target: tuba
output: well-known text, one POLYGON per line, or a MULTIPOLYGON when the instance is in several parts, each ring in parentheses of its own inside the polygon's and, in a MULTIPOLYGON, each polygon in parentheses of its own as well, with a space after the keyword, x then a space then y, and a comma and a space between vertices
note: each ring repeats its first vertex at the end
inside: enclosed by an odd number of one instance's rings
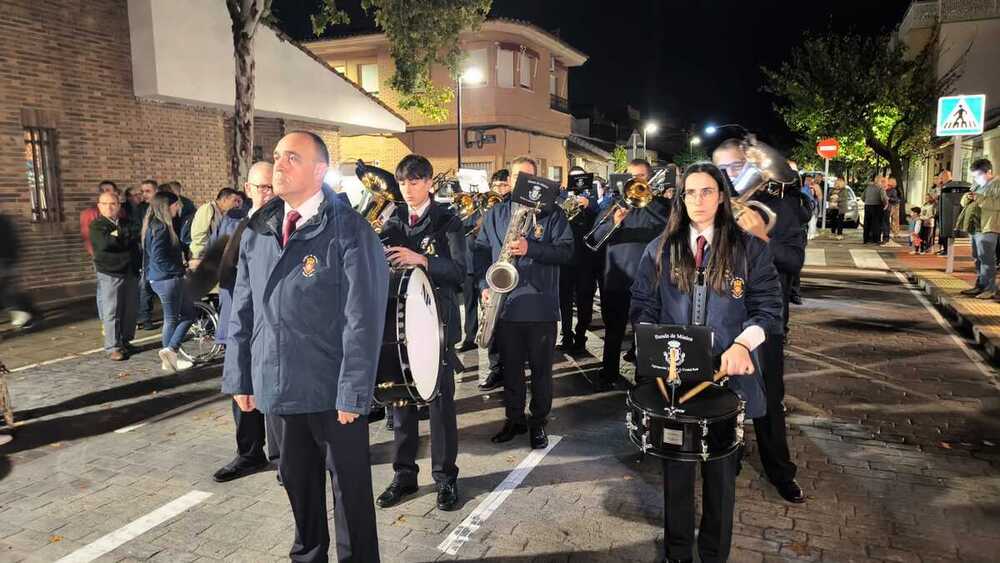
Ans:
POLYGON ((465 221, 475 214, 478 209, 478 204, 476 195, 468 192, 458 192, 453 195, 452 200, 451 207, 456 213, 461 221, 465 221))
POLYGON ((597 232, 602 225, 613 218, 615 212, 621 209, 632 209, 645 207, 652 201, 655 194, 650 183, 633 177, 625 183, 621 197, 605 213, 593 228, 584 238, 584 244, 591 250, 596 251, 607 242, 620 225, 614 225, 604 237, 597 239, 597 232))
POLYGON ((360 207, 361 213, 373 228, 377 234, 381 234, 382 228, 385 222, 392 214, 397 206, 402 200, 402 195, 398 183, 393 175, 384 169, 367 165, 360 159, 357 162, 356 174, 366 191, 366 198, 360 207))
POLYGON ((763 215, 767 223, 766 231, 770 232, 776 224, 776 214, 764 204, 750 199, 757 191, 771 181, 787 184, 795 181, 797 174, 789 165, 787 161, 778 151, 766 144, 757 140, 754 135, 748 133, 741 143, 741 147, 746 157, 747 164, 732 184, 737 197, 731 202, 736 220, 750 208, 758 209, 763 215))

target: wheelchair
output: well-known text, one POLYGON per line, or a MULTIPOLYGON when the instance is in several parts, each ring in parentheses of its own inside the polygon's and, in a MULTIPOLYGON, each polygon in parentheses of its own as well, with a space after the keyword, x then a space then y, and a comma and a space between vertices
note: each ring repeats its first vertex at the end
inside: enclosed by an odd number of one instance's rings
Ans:
POLYGON ((186 341, 180 346, 184 352, 197 363, 204 363, 221 358, 224 352, 224 346, 216 340, 216 334, 220 323, 219 308, 219 298, 217 293, 210 293, 200 300, 194 303, 195 319, 188 332, 186 341))

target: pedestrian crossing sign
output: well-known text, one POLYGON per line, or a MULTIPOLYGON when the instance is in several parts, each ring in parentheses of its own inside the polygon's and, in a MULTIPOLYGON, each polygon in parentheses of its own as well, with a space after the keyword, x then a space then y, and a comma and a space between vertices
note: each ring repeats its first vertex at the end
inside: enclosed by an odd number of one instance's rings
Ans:
POLYGON ((941 136, 976 135, 982 134, 985 114, 985 95, 960 95, 939 98, 938 105, 936 135, 941 136))

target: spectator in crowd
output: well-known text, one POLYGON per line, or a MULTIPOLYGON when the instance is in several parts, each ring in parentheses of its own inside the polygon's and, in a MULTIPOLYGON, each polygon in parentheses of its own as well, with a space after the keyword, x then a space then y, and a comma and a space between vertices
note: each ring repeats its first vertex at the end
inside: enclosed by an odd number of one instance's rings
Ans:
POLYGON ((910 235, 911 255, 921 254, 925 253, 921 250, 922 244, 921 233, 922 229, 921 208, 917 206, 911 208, 907 215, 909 221, 910 235))
POLYGON ((10 316, 12 326, 18 329, 28 327, 35 316, 35 306, 27 295, 18 292, 16 283, 17 271, 17 265, 20 255, 20 247, 17 229, 13 221, 0 213, 0 241, 4 241, 0 246, 0 311, 7 310, 10 316))
POLYGON ((1000 183, 994 177, 992 164, 988 159, 980 158, 973 162, 970 169, 976 187, 964 196, 971 200, 970 206, 974 204, 979 207, 979 232, 973 239, 979 263, 977 285, 982 291, 974 296, 978 299, 993 299, 997 294, 996 274, 997 270, 997 241, 1000 234, 1000 183))
POLYGON ((173 219, 179 215, 181 208, 180 198, 172 192, 157 192, 154 197, 142 227, 145 272, 155 293, 159 296, 163 307, 162 348, 159 353, 164 371, 173 372, 190 368, 193 364, 180 347, 194 319, 193 305, 185 294, 184 283, 185 266, 182 246, 173 225, 173 219))
POLYGON ((898 186, 896 178, 890 177, 887 181, 887 195, 889 202, 889 214, 887 218, 889 231, 885 235, 886 239, 891 240, 891 236, 898 234, 900 225, 899 224, 900 217, 899 216, 900 207, 902 200, 902 193, 898 186))
POLYGON ((837 240, 843 240, 843 224, 848 208, 849 199, 846 192, 847 188, 844 178, 838 178, 835 183, 829 202, 831 221, 831 235, 837 240))
POLYGON ((863 244, 880 244, 882 240, 882 220, 888 203, 888 199, 885 188, 885 178, 881 176, 875 176, 872 183, 865 190, 862 197, 865 208, 863 239, 863 244))
POLYGON ((128 221, 133 221, 135 216, 138 212, 138 208, 142 201, 142 195, 140 189, 135 187, 127 187, 124 192, 124 197, 123 208, 124 214, 128 221))
MULTIPOLYGON (((85 248, 89 256, 94 257, 93 248, 90 239, 90 224, 101 215, 96 205, 95 205, 85 209, 81 212, 79 220, 81 237, 84 243, 85 248)), ((98 196, 106 192, 111 192, 118 196, 120 191, 114 182, 109 180, 103 180, 98 186, 98 196)))
MULTIPOLYGON (((154 330, 156 326, 153 317, 153 300, 155 295, 143 270, 140 275, 138 292, 139 298, 137 321, 137 328, 141 330, 154 330)), ((140 185, 141 202, 136 207, 136 214, 129 216, 137 233, 141 231, 142 225, 149 208, 149 205, 157 191, 157 182, 153 179, 146 179, 140 185)))
POLYGON ((242 205, 242 201, 238 193, 231 188, 227 187, 219 191, 214 201, 202 205, 195 213, 191 225, 191 240, 189 248, 191 256, 189 266, 192 270, 199 264, 211 240, 216 234, 223 219, 229 211, 242 205))
POLYGON ((935 228, 937 204, 937 197, 929 192, 921 209, 920 220, 921 227, 920 236, 921 244, 919 253, 926 253, 930 251, 935 228))
POLYGON ((130 226, 129 221, 120 217, 121 205, 117 196, 110 191, 99 195, 98 206, 101 215, 90 224, 90 238, 94 252, 94 261, 97 279, 97 301, 103 326, 104 348, 111 360, 118 361, 126 359, 131 350, 131 341, 135 335, 139 262, 139 248, 136 233, 130 226))

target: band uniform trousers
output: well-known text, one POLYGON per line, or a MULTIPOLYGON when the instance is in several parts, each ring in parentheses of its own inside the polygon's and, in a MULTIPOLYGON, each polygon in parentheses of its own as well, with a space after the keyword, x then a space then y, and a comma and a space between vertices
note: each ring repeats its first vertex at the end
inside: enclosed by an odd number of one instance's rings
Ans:
POLYGON ((627 326, 631 295, 629 291, 608 291, 601 294, 601 311, 605 326, 605 340, 603 352, 603 364, 602 378, 608 381, 613 381, 620 376, 621 349, 627 326))
POLYGON ((552 380, 552 369, 556 332, 556 322, 552 321, 528 322, 500 321, 497 326, 495 338, 498 342, 504 378, 504 401, 507 420, 520 424, 525 423, 526 389, 524 364, 527 359, 531 372, 531 386, 530 417, 526 422, 532 426, 544 426, 551 408, 553 391, 552 380))
MULTIPOLYGON (((432 475, 436 484, 457 479, 458 469, 456 465, 457 453, 457 420, 454 400, 455 382, 452 368, 443 368, 447 371, 440 378, 438 398, 429 404, 430 424, 432 475)), ((416 406, 406 406, 393 408, 394 424, 394 458, 393 466, 396 481, 404 485, 416 485, 419 468, 416 462, 419 443, 418 411, 416 406)))
POLYGON ((560 267, 560 288, 561 338, 566 339, 571 337, 578 340, 582 340, 590 326, 593 316, 594 297, 596 285, 593 268, 589 261, 584 260, 573 265, 560 267), (573 325, 573 312, 575 303, 577 314, 577 323, 574 330, 573 325))
POLYGON ((255 465, 278 458, 280 449, 278 437, 280 433, 276 427, 281 422, 277 416, 266 416, 256 409, 246 413, 239 408, 234 399, 232 403, 233 414, 236 430, 237 453, 241 463, 248 465, 255 465), (267 447, 267 453, 265 458, 265 443, 267 447))
POLYGON ((664 541, 667 558, 690 561, 695 540, 695 470, 700 464, 702 476, 702 514, 697 541, 698 552, 703 563, 724 563, 728 558, 731 546, 735 500, 735 482, 739 467, 741 451, 725 458, 706 462, 663 460, 664 484, 664 541))
POLYGON ((863 243, 873 242, 877 243, 881 242, 882 230, 883 207, 879 204, 871 205, 865 204, 865 213, 863 235, 863 243))
POLYGON ((330 473, 335 504, 336 550, 339 562, 362 563, 379 563, 379 551, 370 466, 368 422, 366 416, 360 416, 349 424, 339 424, 336 409, 316 413, 285 415, 278 415, 281 420, 280 455, 279 468, 294 516, 296 532, 290 559, 299 562, 327 562, 330 543, 327 514, 325 469, 330 473))
POLYGON ((767 404, 767 412, 764 416, 753 419, 754 428, 761 460, 766 476, 774 484, 784 483, 794 480, 798 467, 791 461, 787 440, 785 413, 783 402, 785 393, 784 386, 784 342, 781 334, 769 334, 759 348, 762 373, 765 385, 765 393, 767 404))
MULTIPOLYGON (((478 288, 478 284, 474 275, 467 275, 462 289, 465 310, 464 333, 463 342, 474 343, 479 327, 478 317, 481 298, 481 294, 478 288)), ((501 360, 496 337, 489 349, 489 371, 479 370, 479 384, 484 383, 489 375, 501 372, 501 360)))

